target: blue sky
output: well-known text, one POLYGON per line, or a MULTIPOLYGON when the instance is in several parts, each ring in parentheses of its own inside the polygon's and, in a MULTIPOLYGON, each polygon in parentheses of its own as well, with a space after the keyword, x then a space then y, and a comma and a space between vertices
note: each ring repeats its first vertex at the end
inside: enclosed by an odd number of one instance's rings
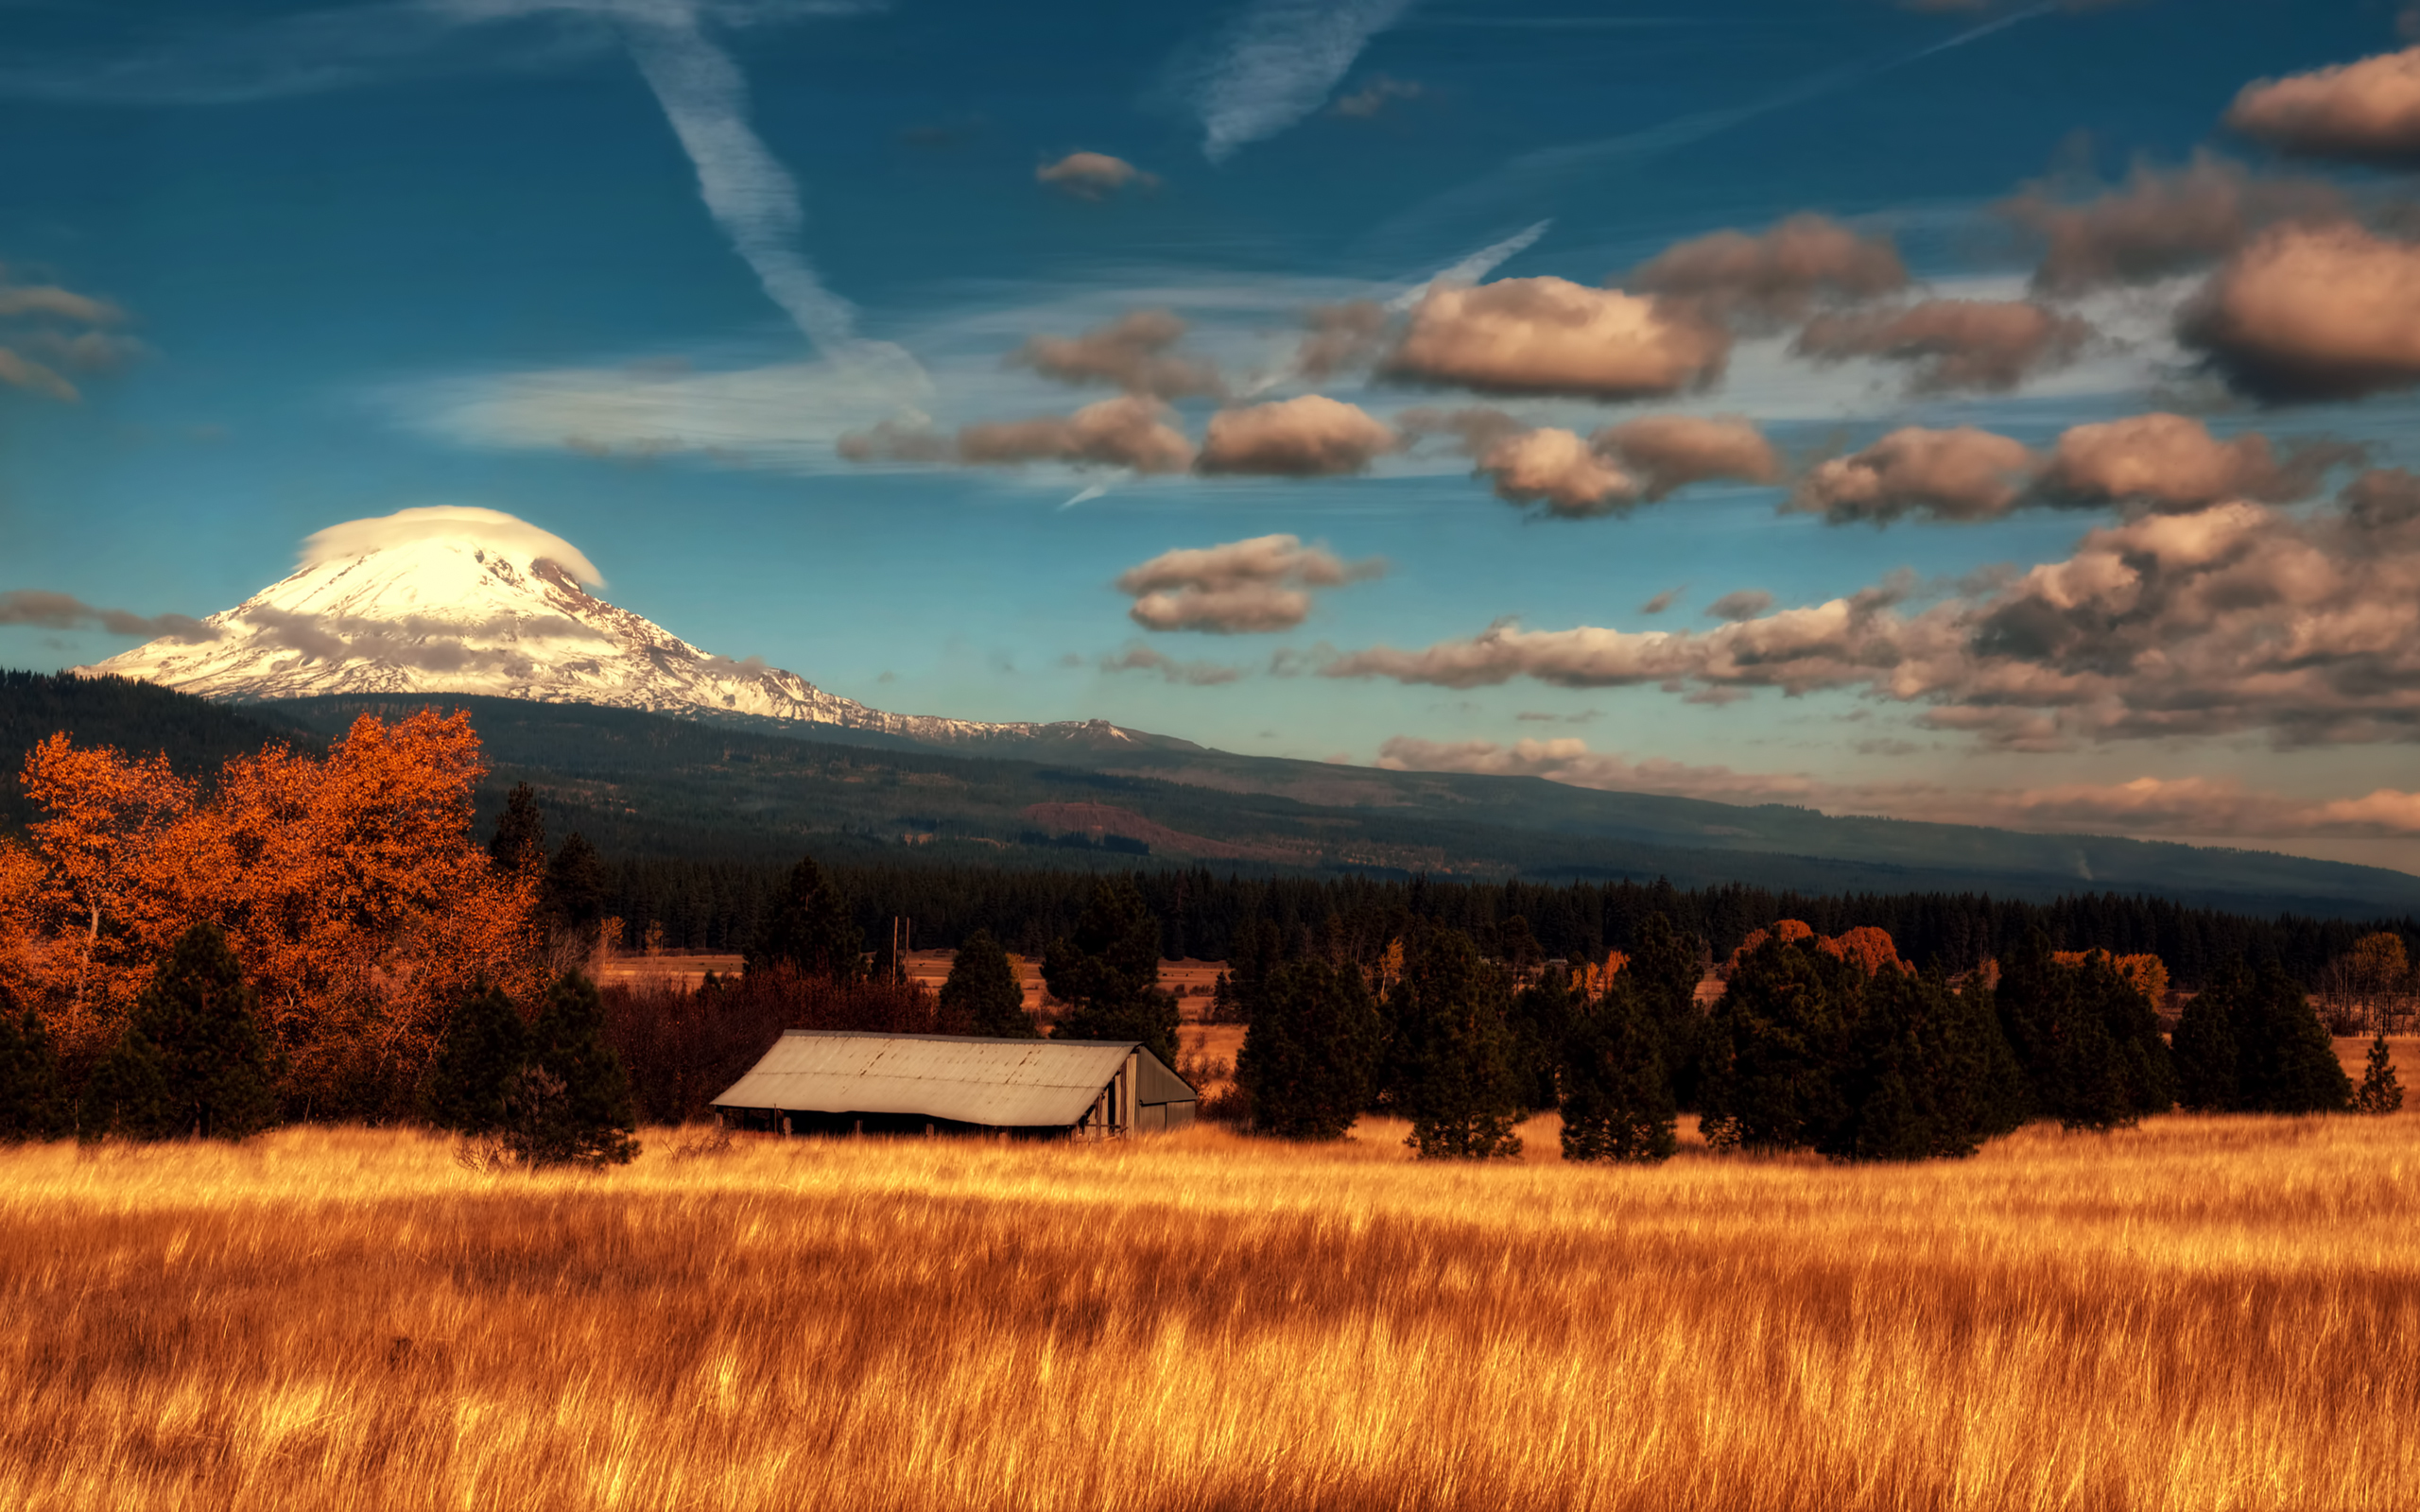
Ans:
MULTIPOLYGON (((2261 217, 2148 274, 2042 293, 2043 240, 1998 208, 2027 189, 2067 210, 2207 177, 2342 199, 2269 217, 2291 225, 2349 216, 2390 263, 2410 244, 2402 150, 2353 151, 2230 110, 2245 87, 2405 47, 2394 5, 2208 0, 2028 6, 1702 0, 1693 4, 815 5, 775 0, 388 0, 350 6, 6 3, 0 110, 0 289, 65 291, 0 332, 41 373, 0 384, 0 586, 145 615, 222 610, 284 573, 301 538, 330 524, 439 502, 504 508, 578 542, 608 577, 608 596, 717 653, 760 657, 881 708, 981 718, 1104 717, 1241 751, 1463 767, 1835 809, 2212 838, 2420 867, 2409 638, 2284 670, 2224 664, 2302 624, 2290 604, 2256 623, 2116 615, 2082 651, 2009 651, 2016 571, 2075 560, 2087 532, 2153 531, 2221 500, 2024 499, 1835 523, 1807 503, 1813 472, 1904 428, 1979 427, 2048 459, 2070 427, 2159 412, 2231 437, 2356 442, 2367 455, 2243 507, 2228 549, 2262 560, 2307 548, 2342 579, 2322 596, 2393 604, 2413 553, 2344 545, 2337 493, 2363 469, 2420 465, 2408 436, 2420 361, 2287 393, 2177 323, 2251 252, 2261 217), (1551 279, 1712 338, 1724 355, 1689 381, 1629 398, 1474 382, 1408 345, 1453 295, 1551 279), (1201 448, 1215 416, 1314 394, 1352 406, 1391 439, 1334 468, 1139 471, 1099 456, 997 464, 966 429, 1123 402, 1201 448), (1566 510, 1500 499, 1504 438, 1666 415, 1744 417, 1773 447, 1774 467, 1566 510), (1737 289, 1658 296, 1633 271, 1673 247, 1806 213, 1898 258, 1903 282, 1741 315, 1737 289), (2012 377, 1925 387, 1926 358, 1794 352, 1827 316, 1849 346, 1927 301, 2027 307, 2083 334, 2012 377), (1275 535, 1313 551, 1232 587, 1298 596, 1292 624, 1153 629, 1116 579, 1165 553, 1275 535), (1132 397, 1013 360, 1030 338, 1095 333, 1135 312, 1167 312, 1218 390, 1132 397), (1883 650, 1863 629, 1770 676, 1720 636, 1800 633, 1784 615, 1893 582, 1883 650), (1352 307, 1381 322, 1354 361, 1315 376, 1298 359, 1309 311, 1352 307), (1598 643, 1486 641, 1507 620, 1522 634, 1606 632, 1598 643), (1324 584, 1320 562, 1376 560, 1384 572, 1324 584), (1406 416, 1487 407, 1495 429, 1406 416)), ((135 640, 52 616, 0 627, 0 662, 51 667, 98 660, 135 640)), ((2158 550, 2112 536, 2101 563, 2158 550)), ((2407 291, 2379 316, 2420 322, 2407 291)))

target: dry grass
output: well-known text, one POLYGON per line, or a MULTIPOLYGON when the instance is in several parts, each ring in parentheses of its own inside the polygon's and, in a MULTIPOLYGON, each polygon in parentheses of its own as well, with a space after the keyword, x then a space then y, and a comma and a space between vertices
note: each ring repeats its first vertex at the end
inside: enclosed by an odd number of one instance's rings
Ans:
POLYGON ((1386 1125, 1332 1149, 1273 1149, 1208 1127, 1126 1146, 740 1140, 725 1149, 659 1129, 637 1165, 603 1176, 478 1175, 414 1134, 300 1129, 237 1147, 0 1151, 0 1504, 13 1507, 1391 1508, 2410 1507, 2420 1503, 2420 1116, 2377 1120, 2169 1119, 2110 1138, 2027 1131, 1967 1163, 1865 1170, 1688 1151, 1662 1170, 1413 1166, 1386 1125))

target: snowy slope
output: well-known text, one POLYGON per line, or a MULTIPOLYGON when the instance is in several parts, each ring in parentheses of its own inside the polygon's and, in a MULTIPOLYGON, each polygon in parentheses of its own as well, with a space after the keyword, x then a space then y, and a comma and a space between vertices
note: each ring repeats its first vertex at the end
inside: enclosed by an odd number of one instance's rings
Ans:
POLYGON ((493 695, 547 702, 582 702, 683 715, 712 712, 831 725, 948 744, 1052 737, 1115 745, 1136 737, 1105 722, 996 724, 884 713, 822 690, 791 672, 708 654, 645 618, 606 602, 582 585, 595 575, 578 552, 530 527, 493 528, 466 509, 458 529, 383 532, 383 537, 330 541, 338 531, 323 532, 299 570, 234 608, 210 616, 193 637, 164 637, 78 672, 140 679, 215 699, 251 700, 374 693, 493 695))

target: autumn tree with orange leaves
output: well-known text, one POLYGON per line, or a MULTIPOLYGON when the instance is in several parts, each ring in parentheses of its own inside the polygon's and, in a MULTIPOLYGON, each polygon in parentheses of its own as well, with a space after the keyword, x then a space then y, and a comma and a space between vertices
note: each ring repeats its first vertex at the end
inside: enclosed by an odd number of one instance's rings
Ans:
POLYGON ((292 1117, 379 1116, 398 1109, 433 1054, 451 1005, 482 978, 525 1000, 543 985, 534 904, 543 873, 534 866, 503 869, 472 838, 472 795, 485 769, 467 714, 422 712, 393 724, 365 714, 322 761, 278 745, 229 761, 208 789, 177 776, 161 756, 134 759, 55 735, 28 754, 23 781, 46 816, 31 826, 34 849, 0 850, 0 979, 11 979, 70 1052, 95 1054, 121 1034, 128 1011, 176 938, 197 921, 223 929, 255 991, 279 1070, 280 1094, 292 1117))

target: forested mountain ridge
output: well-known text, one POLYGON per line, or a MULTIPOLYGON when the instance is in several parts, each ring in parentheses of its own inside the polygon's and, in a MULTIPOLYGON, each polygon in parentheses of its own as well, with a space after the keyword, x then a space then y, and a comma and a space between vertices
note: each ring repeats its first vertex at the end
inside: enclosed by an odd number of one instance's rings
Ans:
MULTIPOLYGON (((2420 911, 2420 879, 2399 872, 2279 855, 2100 837, 2035 834, 1573 788, 1533 779, 1390 771, 1168 747, 1101 752, 1070 746, 1045 762, 815 738, 618 709, 474 696, 358 696, 246 705, 217 705, 140 683, 11 674, 0 681, 0 755, 14 770, 30 746, 57 729, 130 751, 165 750, 182 770, 203 771, 226 756, 278 737, 316 745, 367 712, 395 717, 433 702, 469 710, 493 769, 481 803, 491 813, 516 781, 537 788, 559 835, 578 828, 611 857, 776 862, 810 849, 842 862, 1093 868, 1198 862, 1269 873, 1671 882, 1694 888, 1741 883, 1807 894, 1976 892, 2039 901, 2084 891, 2139 892, 2244 913, 2357 918, 2420 911)), ((10 782, 0 816, 23 828, 23 796, 10 782)))
POLYGON ((208 778, 230 756, 248 754, 275 740, 316 751, 326 744, 317 732, 267 707, 217 704, 142 681, 117 678, 92 679, 0 670, 0 833, 19 832, 37 816, 17 778, 28 750, 54 733, 65 732, 80 745, 110 745, 130 755, 166 754, 174 769, 187 778, 208 778))

